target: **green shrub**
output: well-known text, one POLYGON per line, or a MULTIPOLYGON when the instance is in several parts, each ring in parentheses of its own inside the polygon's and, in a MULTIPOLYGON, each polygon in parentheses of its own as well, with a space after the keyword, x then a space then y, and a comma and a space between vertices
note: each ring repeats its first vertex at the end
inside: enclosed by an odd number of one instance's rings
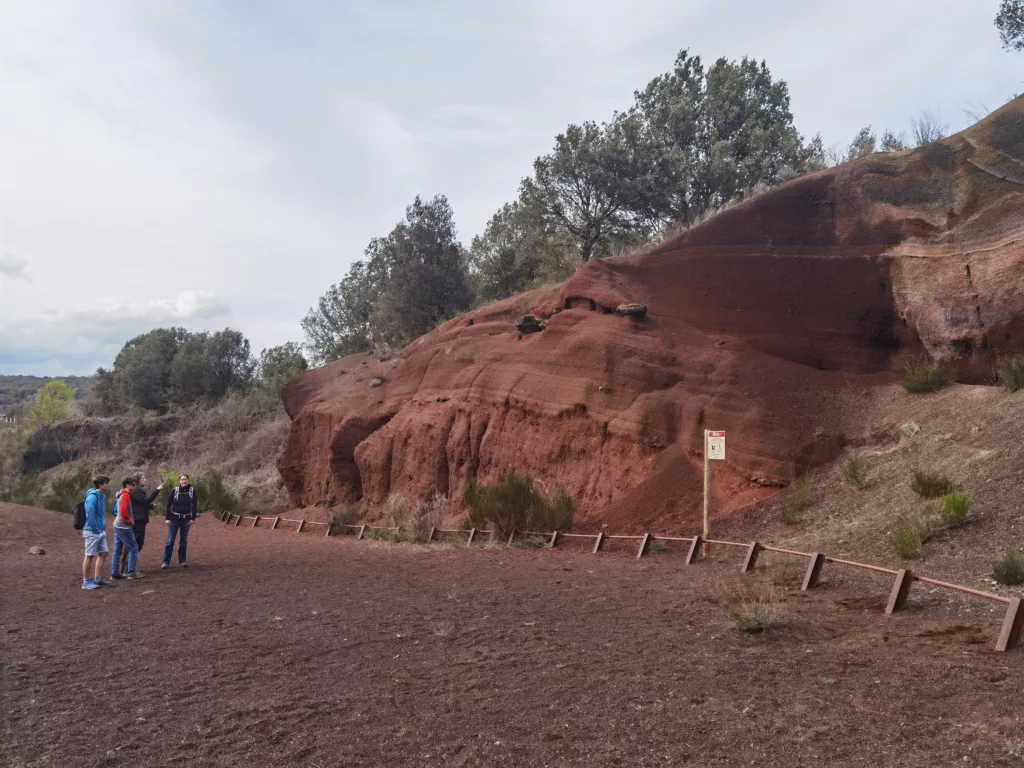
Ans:
POLYGON ((1007 550, 993 565, 993 576, 998 583, 1009 586, 1024 584, 1024 555, 1014 550, 1007 550))
POLYGON ((1000 385, 1009 391, 1014 392, 1024 389, 1024 356, 1017 356, 1017 357, 1005 359, 1001 361, 998 375, 1000 385))
POLYGON ((511 471, 501 477, 497 484, 490 486, 471 485, 466 491, 464 500, 469 510, 469 523, 471 527, 486 529, 493 528, 499 536, 506 536, 515 530, 565 531, 572 528, 576 504, 561 488, 553 498, 549 499, 535 488, 532 477, 511 471))
POLYGON ((200 512, 210 512, 219 513, 218 517, 240 513, 240 505, 236 497, 225 485, 221 476, 216 473, 203 477, 185 470, 176 470, 172 471, 161 468, 157 470, 164 488, 158 501, 158 508, 166 508, 166 502, 170 495, 179 484, 179 479, 182 474, 188 475, 190 483, 195 490, 198 500, 198 508, 200 512))
POLYGON ((781 615, 778 601, 773 593, 753 601, 747 601, 727 608, 727 615, 737 630, 749 634, 756 634, 763 633, 775 627, 779 623, 781 615))
POLYGON ((970 504, 970 500, 968 495, 953 491, 944 496, 940 506, 939 513, 943 520, 948 524, 955 527, 963 523, 968 513, 970 504))
POLYGON ((856 454, 852 453, 846 457, 843 469, 843 476, 845 481, 851 486, 861 491, 867 487, 868 479, 868 469, 866 461, 861 457, 856 454))
POLYGON ((919 470, 914 470, 911 485, 912 490, 920 497, 928 499, 942 497, 953 492, 955 488, 951 480, 943 474, 938 472, 930 472, 919 470))
POLYGON ((922 545, 922 532, 920 523, 915 520, 905 520, 895 532, 895 552, 901 559, 911 559, 919 555, 922 545))
POLYGON ((812 496, 812 480, 810 472, 798 477, 794 462, 789 464, 789 484, 780 495, 779 509, 781 522, 788 525, 798 523, 798 513, 811 506, 812 496))
POLYGON ((935 392, 953 383, 955 379, 955 372, 952 366, 948 363, 941 361, 920 360, 908 362, 904 368, 902 376, 902 383, 905 390, 909 393, 928 393, 935 392))
POLYGON ((239 511, 239 505, 237 499, 224 484, 222 477, 218 474, 213 474, 202 479, 201 485, 196 487, 196 492, 205 510, 234 514, 239 511))
POLYGON ((39 484, 38 473, 33 472, 16 475, 13 479, 6 481, 3 487, 0 487, 0 502, 29 506, 37 506, 39 484))
POLYGON ((344 512, 332 514, 329 521, 329 531, 330 535, 344 535, 355 532, 346 527, 355 525, 362 517, 361 509, 359 503, 352 503, 344 512))
POLYGON ((575 507, 575 502, 564 490, 559 489, 553 498, 546 503, 537 506, 529 523, 529 528, 540 531, 567 531, 572 529, 574 521, 575 507))
POLYGON ((71 474, 65 476, 52 482, 50 492, 42 498, 41 505, 49 510, 73 513, 77 504, 85 499, 86 492, 92 487, 92 474, 88 468, 82 468, 71 474))
POLYGON ((419 543, 427 542, 430 530, 440 526, 447 503, 447 497, 437 492, 427 501, 415 502, 400 494, 392 493, 385 501, 382 511, 383 525, 399 529, 389 537, 396 541, 405 541, 419 543))

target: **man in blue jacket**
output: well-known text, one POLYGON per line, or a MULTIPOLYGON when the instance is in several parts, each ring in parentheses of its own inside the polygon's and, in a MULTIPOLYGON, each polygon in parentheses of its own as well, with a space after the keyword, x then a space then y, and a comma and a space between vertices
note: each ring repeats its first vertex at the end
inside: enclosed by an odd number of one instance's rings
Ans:
POLYGON ((93 480, 94 488, 88 490, 85 500, 86 520, 83 530, 83 536, 85 547, 85 556, 82 568, 82 589, 92 590, 105 586, 111 586, 112 582, 102 579, 101 572, 109 549, 106 538, 106 494, 110 481, 108 477, 100 475, 93 480))

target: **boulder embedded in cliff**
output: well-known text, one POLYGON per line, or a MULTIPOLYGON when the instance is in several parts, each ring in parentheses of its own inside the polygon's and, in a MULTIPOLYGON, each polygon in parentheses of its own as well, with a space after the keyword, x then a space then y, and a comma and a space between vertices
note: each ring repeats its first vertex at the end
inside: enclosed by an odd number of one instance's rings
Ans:
POLYGON ((515 321, 514 326, 520 333, 527 334, 536 333, 542 331, 546 327, 546 323, 535 315, 529 314, 520 317, 515 321))
POLYGON ((627 303, 625 304, 620 304, 616 309, 616 313, 620 315, 641 319, 645 317, 648 311, 646 304, 632 303, 627 303))

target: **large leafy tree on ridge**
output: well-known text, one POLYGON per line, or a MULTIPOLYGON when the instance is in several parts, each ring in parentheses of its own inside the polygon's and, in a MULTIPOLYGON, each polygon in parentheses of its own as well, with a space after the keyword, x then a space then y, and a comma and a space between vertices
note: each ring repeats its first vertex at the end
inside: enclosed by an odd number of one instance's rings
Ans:
POLYGON ((787 83, 773 80, 766 64, 747 59, 735 63, 722 57, 706 70, 701 60, 684 50, 679 53, 672 71, 653 79, 643 90, 636 93, 634 107, 605 124, 570 125, 556 140, 554 151, 536 160, 533 177, 523 182, 524 197, 539 201, 549 218, 573 235, 583 261, 606 252, 614 240, 635 232, 646 235, 673 225, 689 226, 722 205, 740 198, 761 186, 770 186, 825 164, 820 138, 806 144, 794 126, 787 83))
POLYGON ((1024 0, 1003 0, 994 23, 999 31, 1004 47, 1010 50, 1024 51, 1024 0))
POLYGON ((368 351, 376 347, 400 347, 434 327, 437 323, 469 308, 472 298, 465 255, 457 237, 451 208, 445 196, 439 195, 424 203, 418 196, 407 209, 405 218, 385 237, 372 239, 365 252, 366 259, 355 263, 341 282, 331 287, 302 321, 308 350, 314 363, 321 364, 348 354, 368 351))

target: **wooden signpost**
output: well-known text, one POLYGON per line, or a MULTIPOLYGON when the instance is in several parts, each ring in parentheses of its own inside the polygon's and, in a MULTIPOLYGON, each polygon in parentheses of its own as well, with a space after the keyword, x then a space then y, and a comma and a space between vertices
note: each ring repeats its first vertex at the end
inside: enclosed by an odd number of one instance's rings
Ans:
MULTIPOLYGON (((725 460, 725 431, 704 430, 704 484, 703 507, 703 538, 705 542, 710 537, 709 522, 710 494, 711 478, 710 462, 714 460, 725 460)), ((704 543, 704 554, 707 555, 707 544, 704 543)))

